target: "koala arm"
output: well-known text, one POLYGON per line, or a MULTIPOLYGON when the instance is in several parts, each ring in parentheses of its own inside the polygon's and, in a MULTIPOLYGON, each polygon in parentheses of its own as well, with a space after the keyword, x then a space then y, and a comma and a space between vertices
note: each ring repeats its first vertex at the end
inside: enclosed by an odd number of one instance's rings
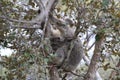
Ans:
POLYGON ((55 53, 55 55, 53 59, 53 63, 60 67, 61 68, 62 68, 67 71, 74 71, 76 69, 80 62, 83 57, 84 52, 83 51, 83 47, 80 39, 78 38, 72 41, 73 45, 72 43, 73 46, 69 54, 69 50, 70 44, 72 42, 69 42, 63 46, 57 49, 55 53))

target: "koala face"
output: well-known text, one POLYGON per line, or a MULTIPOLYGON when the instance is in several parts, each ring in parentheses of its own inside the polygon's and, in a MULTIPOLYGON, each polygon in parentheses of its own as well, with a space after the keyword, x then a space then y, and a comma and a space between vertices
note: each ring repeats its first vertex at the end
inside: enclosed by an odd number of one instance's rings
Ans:
POLYGON ((61 46, 63 47, 58 48, 55 53, 55 56, 53 58, 54 63, 58 66, 62 64, 63 60, 64 60, 65 54, 66 51, 64 50, 66 50, 65 47, 66 46, 61 46))

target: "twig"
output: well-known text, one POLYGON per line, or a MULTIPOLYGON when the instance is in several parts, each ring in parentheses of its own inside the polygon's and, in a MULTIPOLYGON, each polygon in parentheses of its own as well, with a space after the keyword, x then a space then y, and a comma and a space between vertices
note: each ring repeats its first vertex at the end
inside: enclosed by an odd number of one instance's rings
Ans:
POLYGON ((18 22, 19 24, 19 22, 23 23, 32 24, 40 24, 40 22, 32 21, 20 20, 18 20, 10 18, 4 16, 0 16, 0 18, 1 18, 14 22, 18 22))
POLYGON ((95 45, 95 41, 87 50, 88 51, 95 45))
POLYGON ((39 7, 41 11, 44 9, 45 9, 45 7, 42 2, 41 0, 37 1, 39 0, 34 0, 39 7))

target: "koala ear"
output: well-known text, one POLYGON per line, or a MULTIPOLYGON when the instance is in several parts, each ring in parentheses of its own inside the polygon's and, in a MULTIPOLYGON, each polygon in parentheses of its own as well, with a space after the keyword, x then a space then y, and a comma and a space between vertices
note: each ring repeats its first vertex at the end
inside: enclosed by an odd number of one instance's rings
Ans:
POLYGON ((73 21, 68 18, 66 19, 65 20, 65 21, 68 26, 69 24, 71 28, 72 27, 74 23, 73 22, 73 21))
POLYGON ((57 29, 55 29, 51 28, 52 36, 55 37, 60 37, 61 35, 60 31, 57 29))
POLYGON ((56 26, 55 28, 51 27, 51 38, 57 38, 61 40, 59 41, 64 41, 63 34, 56 26))

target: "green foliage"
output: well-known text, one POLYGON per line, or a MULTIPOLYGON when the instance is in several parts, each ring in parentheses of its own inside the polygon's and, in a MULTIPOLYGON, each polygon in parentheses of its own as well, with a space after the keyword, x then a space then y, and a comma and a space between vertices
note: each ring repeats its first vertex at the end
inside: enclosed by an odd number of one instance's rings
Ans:
MULTIPOLYGON (((41 79, 45 80, 46 74, 48 77, 48 72, 47 72, 49 65, 48 65, 51 60, 51 58, 55 56, 52 52, 49 43, 50 45, 49 41, 46 40, 39 36, 41 35, 36 32, 36 31, 41 29, 35 29, 27 28, 29 29, 23 28, 15 28, 18 27, 32 27, 36 26, 36 24, 20 22, 15 20, 28 21, 29 21, 33 19, 38 15, 37 10, 34 8, 39 6, 35 4, 34 0, 24 0, 26 1, 20 0, 0 0, 0 45, 13 49, 14 49, 16 54, 9 57, 4 57, 4 61, 7 62, 3 65, 7 70, 7 71, 6 75, 9 80, 17 79, 21 80, 25 80, 25 76, 30 68, 35 64, 38 64, 40 71, 37 72, 45 76, 41 79), (17 3, 21 2, 21 4, 17 3)), ((56 17, 64 20, 67 17, 71 18, 74 22, 73 26, 77 27, 76 28, 80 27, 80 30, 78 30, 79 34, 83 36, 84 34, 91 33, 96 34, 95 39, 97 41, 101 40, 103 38, 105 39, 104 44, 103 52, 109 53, 111 57, 111 55, 115 57, 120 55, 120 10, 120 6, 119 2, 115 2, 114 0, 79 0, 76 2, 77 0, 61 0, 61 3, 58 4, 55 9, 56 13, 54 14, 56 17), (91 30, 93 26, 97 26, 96 27, 94 31, 91 30), (103 26, 102 27, 102 28, 99 27, 103 26)), ((100 57, 104 60, 100 63, 109 62, 103 66, 102 67, 103 69, 107 71, 110 67, 114 67, 109 64, 114 63, 111 61, 106 61, 107 59, 103 56, 104 57, 100 57)), ((85 50, 86 54, 88 53, 86 45, 88 45, 89 41, 89 40, 91 36, 87 36, 84 43, 85 50)), ((119 80, 118 76, 115 80, 119 80)))
POLYGON ((109 0, 102 0, 102 5, 104 8, 109 6, 109 0))
POLYGON ((98 41, 104 38, 105 33, 106 29, 99 29, 99 30, 96 35, 95 40, 98 41))

